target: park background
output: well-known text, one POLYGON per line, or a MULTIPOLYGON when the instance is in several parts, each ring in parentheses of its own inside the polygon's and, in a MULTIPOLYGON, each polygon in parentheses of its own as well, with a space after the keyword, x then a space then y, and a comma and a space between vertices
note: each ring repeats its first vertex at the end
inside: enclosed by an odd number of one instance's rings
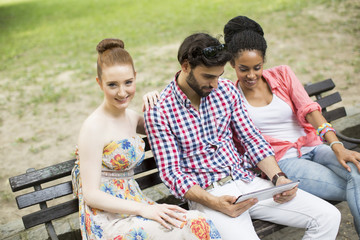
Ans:
MULTIPOLYGON (((9 177, 25 172, 29 167, 40 168, 73 158, 77 135, 83 120, 101 103, 103 95, 95 81, 97 54, 95 48, 98 42, 104 38, 114 37, 124 40, 126 48, 134 58, 137 75, 137 94, 130 106, 141 114, 142 95, 155 89, 161 91, 172 79, 179 66, 176 59, 178 46, 186 36, 196 32, 207 32, 223 41, 222 34, 224 24, 234 16, 245 15, 259 22, 263 27, 268 44, 266 68, 284 64, 290 65, 302 83, 316 82, 329 78, 333 79, 343 99, 341 103, 350 114, 358 112, 360 108, 360 39, 360 0, 354 0, 211 0, 181 0, 177 1, 147 0, 103 0, 0 0, 0 112, 0 155, 1 159, 0 176, 0 225, 16 219, 27 212, 17 209, 8 181, 9 177)), ((343 219, 342 231, 352 231, 351 218, 343 219)), ((228 65, 223 76, 236 81, 233 71, 228 65)), ((346 240, 347 232, 341 233, 346 240)))

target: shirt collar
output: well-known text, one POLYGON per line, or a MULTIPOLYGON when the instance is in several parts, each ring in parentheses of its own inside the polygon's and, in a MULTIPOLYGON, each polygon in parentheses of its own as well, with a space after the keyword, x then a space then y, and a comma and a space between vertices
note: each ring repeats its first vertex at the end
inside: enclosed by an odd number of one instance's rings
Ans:
POLYGON ((173 83, 173 92, 177 100, 183 105, 187 108, 189 108, 191 106, 191 102, 185 94, 180 88, 178 84, 177 83, 177 79, 181 71, 180 69, 175 75, 173 83))
POLYGON ((272 79, 270 75, 269 77, 269 72, 268 70, 264 70, 263 73, 262 77, 263 75, 263 77, 266 81, 272 90, 278 88, 280 85, 278 81, 272 81, 273 77, 272 79))

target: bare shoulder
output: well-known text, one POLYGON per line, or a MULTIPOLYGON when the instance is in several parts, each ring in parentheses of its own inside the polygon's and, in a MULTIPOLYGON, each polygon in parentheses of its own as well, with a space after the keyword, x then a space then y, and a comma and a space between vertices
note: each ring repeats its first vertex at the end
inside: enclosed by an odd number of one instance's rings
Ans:
POLYGON ((138 113, 135 111, 131 109, 126 109, 126 111, 128 115, 131 120, 131 121, 138 122, 139 120, 142 116, 138 113))
POLYGON ((136 133, 141 134, 145 134, 144 121, 144 117, 133 110, 128 109, 127 111, 128 111, 127 113, 130 119, 132 125, 136 131, 136 133))
POLYGON ((90 115, 89 115, 83 123, 79 134, 79 140, 84 139, 95 138, 100 139, 104 132, 106 124, 104 124, 104 118, 96 111, 95 111, 90 115))

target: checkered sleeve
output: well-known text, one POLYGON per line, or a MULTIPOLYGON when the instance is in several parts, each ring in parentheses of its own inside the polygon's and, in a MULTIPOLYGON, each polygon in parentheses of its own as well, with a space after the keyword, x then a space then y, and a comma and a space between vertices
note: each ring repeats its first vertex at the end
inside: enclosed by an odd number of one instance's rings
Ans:
POLYGON ((154 107, 153 109, 149 110, 144 113, 146 132, 159 170, 159 174, 162 180, 176 198, 183 198, 186 192, 193 186, 199 184, 190 177, 190 176, 182 171, 181 164, 181 160, 179 156, 176 138, 171 130, 168 120, 158 107, 154 107))
POLYGON ((257 165, 258 162, 269 156, 275 156, 274 152, 271 146, 264 138, 261 134, 259 130, 253 123, 248 113, 244 103, 241 95, 235 87, 234 85, 229 85, 229 92, 233 93, 231 94, 233 106, 232 116, 231 125, 232 123, 233 134, 236 134, 237 139, 239 139, 245 151, 244 155, 245 159, 244 160, 248 162, 253 166, 257 165))

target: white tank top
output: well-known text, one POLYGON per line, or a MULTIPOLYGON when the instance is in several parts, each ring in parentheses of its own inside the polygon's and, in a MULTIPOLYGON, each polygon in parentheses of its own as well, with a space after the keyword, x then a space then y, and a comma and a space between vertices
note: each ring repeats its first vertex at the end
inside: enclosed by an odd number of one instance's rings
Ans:
MULTIPOLYGON (((251 118, 255 125, 259 128, 263 135, 267 135, 274 138, 286 141, 292 142, 296 142, 299 137, 307 135, 299 124, 294 113, 289 105, 284 101, 278 97, 274 94, 272 95, 273 97, 272 101, 268 105, 260 107, 254 107, 250 105, 242 91, 239 87, 241 93, 244 98, 245 105, 251 118)), ((281 159, 289 158, 299 156, 296 148, 291 147, 285 154, 281 159)), ((302 154, 310 152, 314 147, 302 147, 301 150, 302 154)))

